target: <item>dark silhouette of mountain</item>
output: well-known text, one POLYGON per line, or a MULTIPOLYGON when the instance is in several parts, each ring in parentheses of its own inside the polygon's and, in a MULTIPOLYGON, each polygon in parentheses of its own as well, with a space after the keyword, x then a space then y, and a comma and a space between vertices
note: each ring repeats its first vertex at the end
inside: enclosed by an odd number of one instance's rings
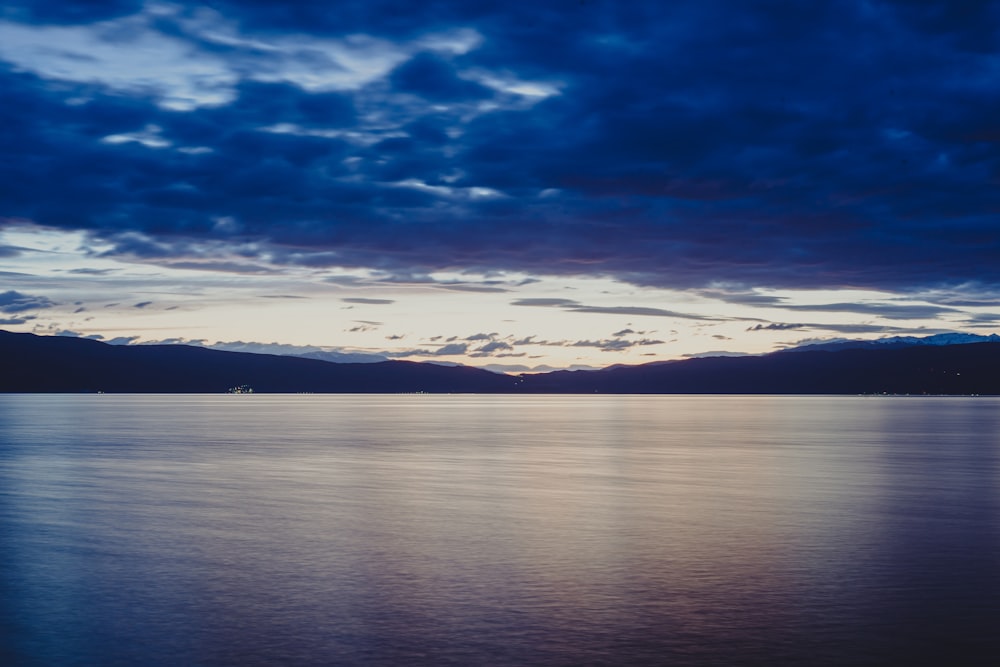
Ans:
POLYGON ((372 363, 338 363, 295 357, 221 351, 185 345, 112 345, 80 338, 46 336, 0 331, 0 392, 218 393, 246 384, 257 392, 330 392, 433 393, 466 392, 486 393, 511 390, 514 378, 479 369, 400 361, 372 363))
POLYGON ((870 340, 839 340, 808 344, 788 349, 785 351, 798 351, 839 350, 855 348, 863 348, 882 349, 906 347, 917 345, 928 345, 941 346, 987 342, 1000 342, 1000 335, 995 334, 983 335, 964 333, 944 333, 921 337, 909 336, 896 336, 870 340))
POLYGON ((373 363, 337 363, 294 357, 220 351, 181 345, 112 345, 85 339, 0 332, 0 392, 157 392, 220 393, 246 384, 258 392, 377 393, 423 392, 434 393, 665 393, 810 394, 1000 394, 1000 342, 875 347, 828 350, 795 349, 758 356, 698 358, 633 366, 618 366, 596 371, 559 371, 533 375, 509 376, 467 367, 396 361, 373 363))
POLYGON ((681 361, 590 371, 560 371, 528 377, 519 385, 523 391, 571 393, 705 393, 772 394, 1000 394, 1000 343, 970 343, 944 346, 916 345, 905 347, 844 349, 833 351, 789 350, 758 356, 694 358, 681 361))

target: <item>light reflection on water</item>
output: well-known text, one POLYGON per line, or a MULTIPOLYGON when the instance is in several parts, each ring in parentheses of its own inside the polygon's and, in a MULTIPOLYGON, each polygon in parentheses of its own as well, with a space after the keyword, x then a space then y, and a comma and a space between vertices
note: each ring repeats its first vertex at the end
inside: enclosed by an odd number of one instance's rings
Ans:
POLYGON ((0 657, 4 664, 100 665, 405 664, 802 664, 977 663, 1000 652, 1000 400, 940 398, 573 396, 6 396, 0 398, 0 657))

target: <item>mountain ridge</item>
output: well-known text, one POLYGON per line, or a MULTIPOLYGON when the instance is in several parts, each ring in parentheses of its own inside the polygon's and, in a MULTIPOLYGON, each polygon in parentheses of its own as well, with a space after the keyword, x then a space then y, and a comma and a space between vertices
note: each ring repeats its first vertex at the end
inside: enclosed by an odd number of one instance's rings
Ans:
POLYGON ((931 345, 935 346, 958 345, 985 342, 1000 342, 1000 335, 992 334, 985 336, 977 334, 952 332, 930 335, 922 337, 912 336, 894 336, 870 340, 840 340, 800 345, 780 350, 782 352, 790 352, 868 348, 887 349, 891 347, 903 347, 919 345, 931 345))
POLYGON ((592 370, 568 370, 512 376, 465 366, 453 366, 396 360, 372 363, 339 363, 300 357, 225 351, 185 345, 112 345, 88 339, 0 331, 0 392, 41 393, 115 392, 120 393, 222 393, 233 387, 248 386, 261 393, 604 393, 817 394, 1000 394, 1000 341, 870 346, 829 349, 799 348, 755 356, 705 357, 592 370))
POLYGON ((111 345, 97 341, 70 337, 48 336, 0 331, 0 392, 219 393, 238 386, 251 386, 255 391, 281 393, 316 392, 368 392, 391 393, 469 391, 488 393, 504 389, 513 381, 508 377, 469 367, 449 367, 404 361, 389 361, 370 363, 338 363, 301 357, 226 351, 186 345, 111 345))

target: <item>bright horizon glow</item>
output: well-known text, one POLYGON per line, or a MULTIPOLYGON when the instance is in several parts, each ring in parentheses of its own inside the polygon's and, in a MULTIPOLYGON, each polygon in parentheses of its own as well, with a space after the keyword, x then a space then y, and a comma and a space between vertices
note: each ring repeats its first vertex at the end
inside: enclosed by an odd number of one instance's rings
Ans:
POLYGON ((102 255, 102 247, 79 232, 65 233, 27 225, 0 232, 0 245, 20 248, 20 256, 4 259, 6 281, 13 290, 49 298, 53 305, 7 315, 4 328, 14 331, 82 336, 117 342, 190 342, 206 345, 239 342, 320 348, 350 354, 380 355, 387 358, 454 363, 511 372, 642 363, 715 353, 758 354, 816 339, 850 338, 871 339, 893 335, 926 335, 957 330, 979 309, 963 308, 929 317, 916 317, 928 301, 869 290, 757 290, 752 296, 777 304, 748 305, 712 298, 710 289, 699 293, 636 286, 607 278, 506 274, 436 273, 404 281, 363 270, 314 269, 245 263, 247 273, 234 273, 238 258, 214 258, 229 270, 175 268, 166 263, 102 255), (859 324, 857 312, 882 307, 890 316, 866 313, 859 324), (900 319, 892 312, 909 307, 919 309, 900 319), (767 322, 785 322, 790 328, 763 329, 767 322), (823 311, 832 304, 845 304, 842 311, 823 311))

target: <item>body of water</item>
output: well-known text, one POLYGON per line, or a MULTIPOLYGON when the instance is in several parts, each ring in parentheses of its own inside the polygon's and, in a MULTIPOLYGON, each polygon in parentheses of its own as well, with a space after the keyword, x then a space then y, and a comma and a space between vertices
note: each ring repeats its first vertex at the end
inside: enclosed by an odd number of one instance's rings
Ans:
POLYGON ((434 396, 428 395, 238 396, 4 395, 0 397, 0 663, 8 665, 702 665, 1000 664, 1000 399, 722 396, 434 396))

